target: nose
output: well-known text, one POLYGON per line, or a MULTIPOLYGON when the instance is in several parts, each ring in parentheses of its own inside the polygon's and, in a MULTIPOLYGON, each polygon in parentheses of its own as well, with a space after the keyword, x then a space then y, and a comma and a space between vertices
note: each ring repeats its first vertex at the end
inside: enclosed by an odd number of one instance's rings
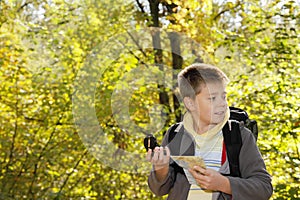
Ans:
POLYGON ((220 98, 219 102, 219 106, 224 107, 226 107, 228 104, 226 97, 221 97, 223 98, 220 98))

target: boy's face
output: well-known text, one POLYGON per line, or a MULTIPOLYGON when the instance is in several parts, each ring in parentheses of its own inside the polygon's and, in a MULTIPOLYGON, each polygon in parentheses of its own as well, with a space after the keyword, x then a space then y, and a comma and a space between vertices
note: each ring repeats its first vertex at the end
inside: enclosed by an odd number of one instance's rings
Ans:
POLYGON ((193 108, 189 110, 192 112, 193 116, 199 118, 194 120, 198 120, 201 124, 205 126, 208 125, 215 125, 223 121, 226 113, 227 111, 227 105, 228 107, 226 96, 226 87, 223 83, 219 82, 214 82, 216 83, 208 83, 204 86, 202 86, 202 90, 201 91, 196 97, 193 101, 192 99, 193 105, 193 108))

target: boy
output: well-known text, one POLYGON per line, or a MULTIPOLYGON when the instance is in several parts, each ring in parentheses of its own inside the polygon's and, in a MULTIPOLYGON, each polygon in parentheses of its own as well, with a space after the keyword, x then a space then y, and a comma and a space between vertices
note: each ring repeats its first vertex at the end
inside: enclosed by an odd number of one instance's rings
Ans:
POLYGON ((228 82, 227 76, 218 68, 210 65, 196 63, 182 70, 178 75, 178 81, 180 93, 187 111, 183 118, 183 123, 184 131, 180 143, 171 141, 168 145, 169 129, 162 142, 162 147, 156 147, 153 152, 150 148, 146 157, 153 165, 153 169, 150 173, 148 180, 148 184, 153 193, 159 196, 168 195, 167 199, 174 200, 196 199, 201 200, 218 199, 251 200, 268 200, 272 194, 273 190, 271 183, 271 178, 266 169, 265 164, 258 149, 254 138, 250 131, 240 124, 241 135, 243 140, 239 158, 241 177, 236 177, 226 176, 222 174, 229 174, 229 165, 226 156, 223 139, 222 129, 229 119, 230 112, 227 104, 226 95, 226 86, 228 82), (206 166, 196 165, 180 171, 174 164, 170 149, 178 149, 179 155, 188 156, 199 156, 203 158, 206 166))

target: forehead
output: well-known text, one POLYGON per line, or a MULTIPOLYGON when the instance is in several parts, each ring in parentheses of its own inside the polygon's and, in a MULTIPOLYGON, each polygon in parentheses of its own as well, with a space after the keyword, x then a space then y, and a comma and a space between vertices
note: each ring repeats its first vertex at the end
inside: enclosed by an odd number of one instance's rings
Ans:
POLYGON ((226 92, 226 85, 224 83, 220 82, 209 82, 202 86, 202 89, 200 93, 207 94, 222 93, 226 92))

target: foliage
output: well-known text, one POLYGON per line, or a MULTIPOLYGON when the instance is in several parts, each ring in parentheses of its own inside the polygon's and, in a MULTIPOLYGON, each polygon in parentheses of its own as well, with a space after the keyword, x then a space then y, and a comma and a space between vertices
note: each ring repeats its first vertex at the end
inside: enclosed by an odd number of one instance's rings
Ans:
POLYGON ((228 39, 221 46, 227 49, 227 60, 221 64, 230 67, 239 65, 245 67, 233 76, 232 88, 231 93, 232 103, 244 108, 249 111, 254 118, 259 122, 260 132, 259 145, 266 162, 269 171, 273 177, 274 192, 273 199, 295 199, 299 198, 299 169, 298 165, 300 160, 299 141, 299 69, 299 63, 300 59, 298 42, 299 38, 295 30, 299 28, 296 23, 296 17, 299 16, 299 11, 295 11, 296 2, 290 1, 288 2, 274 2, 261 8, 253 2, 246 5, 239 5, 241 9, 238 10, 238 15, 243 16, 240 22, 241 30, 238 26, 227 34, 228 39))
MULTIPOLYGON (((160 1, 159 21, 163 31, 161 37, 164 71, 155 65, 155 55, 152 46, 151 29, 141 30, 150 24, 149 2, 145 1, 128 2, 116 1, 74 0, 36 1, 0 0, 0 134, 0 199, 162 199, 152 194, 147 185, 147 174, 151 166, 142 160, 138 160, 140 168, 136 168, 135 163, 130 166, 134 171, 118 170, 117 166, 121 166, 123 153, 133 154, 139 159, 145 155, 141 140, 148 132, 155 132, 159 139, 170 124, 164 124, 165 120, 159 100, 160 84, 165 84, 171 103, 173 91, 172 70, 172 53, 170 47, 169 32, 180 32, 183 62, 185 66, 199 59, 219 65, 232 79, 228 89, 230 103, 246 109, 259 123, 259 137, 258 144, 265 159, 268 170, 273 176, 274 195, 271 199, 299 199, 300 159, 299 133, 300 129, 299 92, 300 57, 299 36, 299 4, 295 1, 285 1, 277 0, 264 3, 250 0, 238 1, 160 1), (106 149, 103 143, 91 153, 91 147, 86 144, 74 111, 78 105, 73 102, 75 97, 93 107, 95 116, 107 141, 112 144, 113 149, 106 149), (96 154, 111 150, 106 158, 96 154), (78 92, 86 88, 91 94, 78 92), (105 162, 115 161, 115 166, 105 162), (96 61, 91 65, 92 57, 96 61)), ((169 113, 174 122, 174 113, 169 113)), ((95 136, 89 132, 87 136, 95 136)))

